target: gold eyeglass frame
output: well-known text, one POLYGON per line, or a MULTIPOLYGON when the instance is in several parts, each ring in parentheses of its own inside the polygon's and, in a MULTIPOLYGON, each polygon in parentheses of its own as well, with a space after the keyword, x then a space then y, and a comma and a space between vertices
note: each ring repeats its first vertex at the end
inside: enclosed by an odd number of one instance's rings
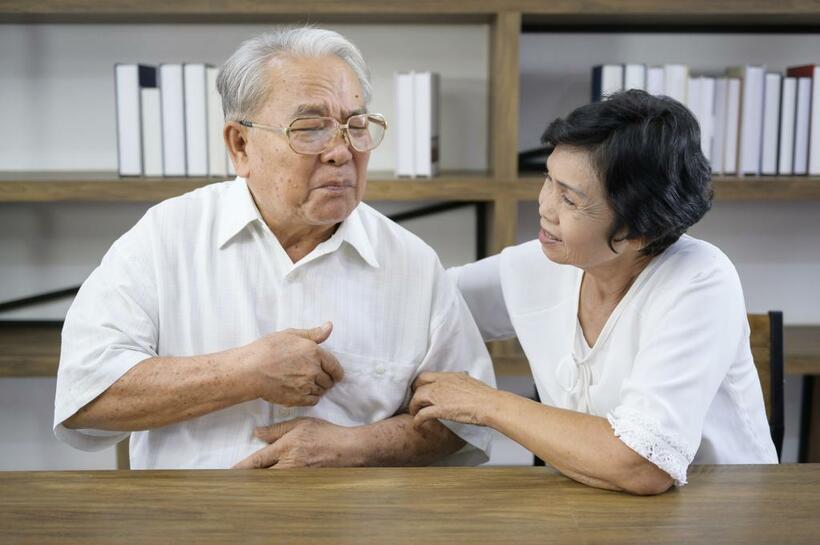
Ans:
POLYGON ((248 120, 239 120, 238 123, 243 126, 250 128, 257 128, 285 135, 291 150, 300 155, 319 155, 331 148, 334 141, 340 132, 346 144, 359 152, 371 151, 380 145, 388 128, 387 122, 383 115, 378 113, 367 113, 365 114, 357 114, 348 118, 348 122, 343 124, 334 118, 325 116, 307 117, 301 117, 293 119, 288 127, 277 127, 259 123, 248 120), (332 138, 330 138, 327 145, 320 151, 313 153, 308 153, 297 151, 293 146, 290 136, 291 132, 291 128, 295 122, 311 119, 330 119, 335 125, 336 131, 332 138), (372 148, 361 150, 354 145, 349 136, 349 122, 350 118, 360 116, 374 117, 383 123, 384 129, 381 140, 372 148))

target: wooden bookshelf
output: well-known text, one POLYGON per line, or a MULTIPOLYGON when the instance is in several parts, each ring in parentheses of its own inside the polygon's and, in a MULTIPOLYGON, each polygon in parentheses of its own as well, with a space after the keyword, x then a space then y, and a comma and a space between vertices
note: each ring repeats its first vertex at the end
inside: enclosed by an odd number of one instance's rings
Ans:
MULTIPOLYGON (((0 353, 0 378, 17 377, 55 377, 59 358, 62 322, 0 322, 0 346, 4 348, 0 353)), ((820 375, 820 325, 813 326, 786 326, 784 330, 785 370, 788 375, 820 375)), ((496 373, 500 376, 527 376, 531 373, 528 364, 520 349, 508 355, 498 355, 493 358, 496 373)))

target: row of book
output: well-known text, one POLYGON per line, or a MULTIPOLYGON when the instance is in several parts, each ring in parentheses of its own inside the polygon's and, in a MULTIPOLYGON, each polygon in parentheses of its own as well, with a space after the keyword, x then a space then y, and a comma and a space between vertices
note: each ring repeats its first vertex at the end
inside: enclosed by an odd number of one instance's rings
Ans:
POLYGON ((114 68, 118 146, 118 169, 120 176, 225 177, 235 175, 232 163, 228 157, 223 138, 224 117, 220 97, 216 88, 217 68, 203 63, 162 64, 158 67, 144 64, 116 64, 114 68))
POLYGON ((805 65, 788 68, 785 74, 767 71, 765 66, 749 65, 728 68, 723 75, 692 75, 686 65, 647 66, 640 64, 610 64, 594 66, 592 72, 592 100, 597 101, 614 92, 626 89, 642 89, 653 95, 666 95, 683 103, 691 110, 700 124, 702 152, 711 161, 713 173, 731 175, 820 175, 820 65, 805 65))
POLYGON ((440 145, 440 122, 439 111, 440 89, 440 75, 430 72, 408 72, 394 74, 396 120, 395 124, 396 144, 396 167, 395 172, 397 177, 433 177, 439 173, 440 145))

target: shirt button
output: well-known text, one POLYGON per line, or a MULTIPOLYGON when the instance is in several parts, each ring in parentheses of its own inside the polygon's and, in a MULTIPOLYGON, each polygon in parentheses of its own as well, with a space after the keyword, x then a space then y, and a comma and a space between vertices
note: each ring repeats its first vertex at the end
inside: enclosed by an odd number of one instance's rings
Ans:
POLYGON ((375 373, 378 375, 382 375, 385 373, 385 369, 383 365, 380 364, 375 367, 375 373))

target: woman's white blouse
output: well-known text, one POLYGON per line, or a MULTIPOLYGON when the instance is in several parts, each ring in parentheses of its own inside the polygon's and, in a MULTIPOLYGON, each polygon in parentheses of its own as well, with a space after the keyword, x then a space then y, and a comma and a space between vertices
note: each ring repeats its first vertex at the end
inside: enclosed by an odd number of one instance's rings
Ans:
POLYGON ((593 347, 586 347, 577 318, 579 290, 583 272, 575 267, 552 263, 543 253, 537 240, 505 249, 501 254, 449 271, 456 280, 486 341, 517 336, 529 361, 542 403, 607 418, 615 434, 630 448, 668 473, 679 486, 685 484, 689 464, 778 463, 766 418, 761 388, 750 350, 748 323, 741 285, 733 265, 719 249, 703 241, 685 236, 648 264, 610 316, 593 347))

